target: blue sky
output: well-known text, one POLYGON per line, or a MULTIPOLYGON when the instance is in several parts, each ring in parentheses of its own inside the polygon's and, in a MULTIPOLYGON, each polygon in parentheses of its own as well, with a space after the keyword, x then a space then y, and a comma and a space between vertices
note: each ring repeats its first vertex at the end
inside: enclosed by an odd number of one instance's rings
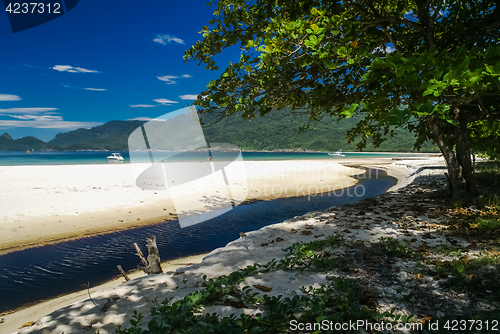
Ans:
POLYGON ((192 103, 196 95, 203 91, 210 80, 216 78, 229 61, 239 59, 239 52, 227 52, 217 59, 221 71, 213 72, 194 62, 183 63, 183 52, 202 37, 198 33, 211 18, 214 7, 206 6, 205 0, 187 1, 144 0, 139 2, 127 0, 118 1, 84 0, 69 12, 54 20, 34 28, 13 34, 4 10, 0 14, 0 133, 8 132, 14 139, 31 135, 47 141, 59 133, 82 127, 88 128, 113 120, 123 120, 141 118, 154 118, 192 103))

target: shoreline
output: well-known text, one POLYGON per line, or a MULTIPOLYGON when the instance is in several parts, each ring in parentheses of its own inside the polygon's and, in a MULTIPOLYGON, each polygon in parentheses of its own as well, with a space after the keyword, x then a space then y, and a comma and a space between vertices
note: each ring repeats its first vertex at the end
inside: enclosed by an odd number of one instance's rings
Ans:
MULTIPOLYGON (((0 176, 6 176, 5 192, 0 195, 0 205, 3 216, 0 216, 0 256, 11 252, 128 229, 175 220, 177 215, 173 201, 167 192, 143 190, 136 186, 132 170, 138 165, 78 165, 56 166, 32 166, 0 167, 0 176), (80 175, 77 180, 72 175, 80 175)), ((351 176, 365 173, 363 169, 344 166, 335 161, 327 160, 295 160, 291 167, 287 161, 271 161, 245 162, 248 188, 246 196, 240 195, 244 199, 240 205, 265 200, 287 197, 316 194, 354 186, 358 181, 351 176), (323 175, 327 175, 328 179, 323 182, 323 175), (279 193, 274 192, 275 186, 279 193), (307 184, 306 191, 302 191, 307 184)), ((186 196, 185 205, 203 209, 200 203, 191 200, 186 196)), ((205 186, 198 189, 197 193, 208 195, 211 190, 205 186)))
MULTIPOLYGON (((372 152, 354 152, 356 151, 347 152, 347 151, 342 153, 361 155, 357 157, 331 157, 327 156, 311 159, 294 159, 289 161, 324 161, 337 162, 341 163, 345 159, 391 159, 406 160, 438 157, 442 154, 435 152, 372 152), (363 155, 369 155, 372 154, 378 154, 387 155, 387 157, 363 157, 363 155), (390 156, 398 156, 402 156, 399 158, 395 158, 390 156)), ((5 167, 12 167, 33 166, 42 167, 65 166, 67 167, 72 166, 105 165, 112 165, 151 164, 149 160, 132 162, 128 160, 120 162, 106 160, 104 161, 95 161, 83 163, 61 164, 57 163, 24 164, 18 165, 20 164, 6 165, 0 164, 0 168, 5 167)), ((304 153, 327 154, 330 152, 314 151, 240 151, 245 153, 304 153)), ((290 159, 285 157, 286 158, 252 159, 248 158, 242 160, 245 162, 270 161, 285 161, 290 159)), ((86 151, 59 151, 62 152, 88 152, 86 151)), ((5 152, 23 152, 21 151, 0 151, 0 153, 5 152)), ((174 161, 169 162, 172 163, 183 163, 183 161, 174 161)), ((93 152, 113 152, 111 151, 90 151, 93 152)), ((212 160, 221 162, 231 160, 212 160)), ((205 161, 187 161, 196 163, 205 161)), ((163 151, 151 151, 154 152, 165 152, 163 151)), ((119 152, 128 152, 126 151, 116 151, 119 152)), ((164 151, 168 153, 172 151, 164 151)))
MULTIPOLYGON (((256 150, 238 150, 238 151, 250 153, 279 153, 283 152, 288 153, 327 153, 333 151, 317 151, 302 149, 286 149, 282 150, 276 150, 268 151, 264 150, 260 151, 256 150)), ((418 155, 431 154, 442 154, 439 152, 428 152, 420 151, 398 152, 376 151, 342 151, 345 153, 371 153, 394 154, 414 154, 418 155)), ((128 150, 41 150, 39 151, 33 151, 36 152, 128 152, 128 150)), ((160 150, 136 150, 142 152, 184 152, 188 151, 197 152, 192 150, 180 150, 176 151, 160 150)), ((0 150, 0 153, 5 152, 16 152, 25 153, 25 151, 18 151, 0 150)), ((214 148, 211 150, 218 151, 216 150, 223 151, 219 148, 214 148)), ((198 150, 201 151, 205 151, 212 148, 198 150)))
MULTIPOLYGON (((400 167, 393 165, 385 165, 385 168, 380 168, 380 164, 373 165, 365 165, 362 167, 368 168, 381 169, 386 171, 388 175, 398 178, 397 184, 392 188, 397 188, 397 186, 405 185, 415 172, 411 170, 405 171, 400 167)), ((214 250, 206 256, 207 254, 200 255, 202 262, 201 264, 193 266, 193 271, 204 264, 210 266, 215 266, 214 270, 218 272, 216 268, 220 266, 219 261, 213 261, 218 257, 218 254, 223 254, 226 249, 229 250, 235 248, 230 246, 238 242, 243 239, 241 238, 230 243, 225 247, 214 250), (208 260, 210 257, 211 261, 208 260)), ((29 313, 21 313, 22 309, 10 314, 2 317, 10 324, 15 321, 20 322, 20 317, 29 313)), ((48 313, 40 310, 36 314, 34 308, 42 304, 38 304, 33 306, 28 306, 25 310, 33 309, 33 316, 29 320, 35 320, 35 314, 40 317, 48 313)), ((270 230, 276 228, 272 225, 264 228, 258 231, 254 231, 246 234, 259 233, 264 230, 270 230)), ((302 218, 309 215, 308 213, 302 217, 296 217, 287 221, 296 221, 298 218, 302 218)), ((248 262, 238 263, 238 267, 244 267, 248 262)), ((226 267, 221 274, 225 274, 228 269, 226 267)), ((312 215, 317 215, 323 211, 315 212, 312 215)), ((275 224, 276 226, 284 224, 287 222, 275 224)), ((124 325, 128 325, 128 321, 124 321, 124 325)), ((173 261, 181 261, 182 259, 172 260, 173 261)), ((73 299, 73 302, 78 302, 78 300, 73 299)), ((263 261, 254 260, 258 263, 263 261)), ((107 284, 114 282, 114 281, 104 283, 107 284)), ((181 273, 178 269, 176 273, 181 273)), ((137 284, 141 281, 136 280, 137 284)), ((131 282, 123 285, 124 287, 131 282)), ((0 325, 0 329, 4 326, 0 325)), ((95 289, 100 288, 95 286, 95 289)), ((331 210, 325 210, 326 212, 331 210)), ((167 285, 171 285, 168 282, 167 285)), ((99 286, 102 288, 105 286, 99 286)), ((118 280, 121 281, 120 277, 118 280)), ((83 294, 81 297, 84 298, 83 294)), ((181 277, 185 275, 180 275, 181 277)), ((107 291, 112 291, 108 289, 107 291)))

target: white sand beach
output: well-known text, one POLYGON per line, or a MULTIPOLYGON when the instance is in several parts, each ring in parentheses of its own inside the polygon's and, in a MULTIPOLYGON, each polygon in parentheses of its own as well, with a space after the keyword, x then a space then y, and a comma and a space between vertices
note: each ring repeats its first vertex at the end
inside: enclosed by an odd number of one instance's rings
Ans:
MULTIPOLYGON (((148 165, 136 164, 112 164, 106 165, 28 166, 0 166, 0 254, 27 246, 35 246, 57 241, 165 221, 174 219, 177 213, 174 204, 200 211, 206 210, 206 204, 197 199, 209 197, 218 199, 212 195, 225 192, 225 187, 218 188, 211 182, 190 182, 172 198, 172 194, 162 190, 143 190, 136 185, 134 170, 144 170, 148 165)), ((233 198, 240 198, 245 201, 264 200, 282 197, 306 195, 329 191, 351 186, 358 182, 350 176, 365 172, 361 169, 349 168, 331 160, 303 161, 262 161, 244 162, 246 176, 237 178, 232 182, 248 185, 236 188, 233 198)))
MULTIPOLYGON (((396 175, 399 180, 398 184, 407 188, 394 187, 395 191, 377 198, 364 200, 376 205, 366 210, 366 204, 352 204, 311 213, 250 232, 222 248, 216 249, 202 259, 200 263, 194 260, 188 265, 182 265, 177 268, 170 266, 165 274, 153 275, 136 278, 128 282, 120 284, 121 279, 106 286, 98 287, 91 291, 94 301, 101 306, 110 298, 116 299, 108 311, 102 312, 85 296, 86 290, 75 295, 50 302, 51 308, 46 311, 43 306, 35 306, 3 317, 4 321, 0 326, 0 331, 8 333, 15 331, 19 333, 80 333, 97 332, 101 334, 114 332, 117 325, 128 326, 134 310, 146 316, 141 323, 145 325, 151 318, 148 311, 159 301, 172 297, 173 301, 180 300, 189 293, 198 290, 204 274, 209 278, 225 275, 254 263, 264 264, 274 259, 279 260, 285 256, 283 249, 295 243, 319 240, 336 233, 341 233, 348 242, 357 242, 361 245, 376 241, 382 236, 390 237, 409 242, 408 226, 414 224, 417 228, 411 235, 413 245, 437 245, 446 241, 444 236, 437 234, 429 240, 426 231, 417 227, 433 225, 432 230, 440 229, 440 218, 434 214, 432 205, 423 203, 419 204, 418 210, 425 213, 416 218, 410 215, 405 216, 406 226, 394 218, 395 212, 400 211, 403 204, 414 205, 406 202, 401 196, 422 192, 422 188, 409 189, 413 180, 429 170, 421 172, 422 166, 443 166, 443 160, 438 157, 428 160, 399 162, 384 167, 390 175, 396 175), (51 311, 58 306, 64 307, 47 315, 51 311), (17 330, 22 324, 27 324, 22 329, 17 330), (69 306, 70 300, 75 302, 69 306)), ((303 286, 317 286, 340 274, 335 272, 328 274, 290 271, 280 271, 249 277, 239 284, 241 288, 258 284, 273 288, 267 295, 289 297, 300 293, 299 288, 303 286)), ((203 314, 215 312, 221 316, 228 316, 232 313, 255 314, 259 309, 236 308, 222 305, 209 307, 203 310, 203 314)), ((380 310, 388 310, 395 305, 380 299, 380 310)), ((431 170, 429 175, 442 175, 443 169, 431 170)), ((399 276, 410 275, 402 270, 399 276)), ((459 242, 466 244, 464 240, 459 242)), ((347 249, 342 251, 351 252, 347 249)))

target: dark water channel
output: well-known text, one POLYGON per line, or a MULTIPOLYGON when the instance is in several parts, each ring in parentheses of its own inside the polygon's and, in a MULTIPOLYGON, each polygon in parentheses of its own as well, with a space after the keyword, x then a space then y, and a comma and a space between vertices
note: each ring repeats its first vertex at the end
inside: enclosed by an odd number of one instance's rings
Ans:
POLYGON ((119 274, 116 266, 121 265, 125 271, 136 268, 139 262, 132 244, 136 241, 145 252, 145 239, 152 234, 156 235, 158 246, 162 261, 209 252, 239 238, 239 233, 255 230, 315 210, 323 210, 332 206, 355 202, 361 199, 378 195, 383 193, 396 183, 396 179, 388 176, 382 171, 373 169, 358 177, 360 181, 356 186, 317 196, 305 196, 264 201, 237 207, 223 215, 196 225, 181 229, 177 220, 150 226, 142 227, 19 251, 0 256, 0 312, 11 310, 30 303, 81 290, 81 285, 90 281, 91 286, 95 286, 113 278, 119 274))

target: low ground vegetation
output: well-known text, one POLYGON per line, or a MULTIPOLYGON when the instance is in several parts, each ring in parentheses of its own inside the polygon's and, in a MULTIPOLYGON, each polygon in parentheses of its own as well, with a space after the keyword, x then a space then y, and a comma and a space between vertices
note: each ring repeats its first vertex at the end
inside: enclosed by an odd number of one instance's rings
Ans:
MULTIPOLYGON (((255 264, 226 275, 195 283, 200 289, 179 300, 155 301, 156 306, 151 309, 152 320, 147 324, 142 321, 143 315, 135 314, 130 327, 118 327, 115 333, 128 334, 164 333, 296 333, 301 331, 291 329, 290 323, 319 323, 323 321, 338 323, 361 320, 373 324, 411 324, 424 326, 414 333, 447 333, 467 323, 467 333, 488 333, 500 318, 500 221, 498 215, 500 190, 494 186, 500 182, 500 170, 496 164, 479 164, 477 179, 485 192, 471 203, 456 203, 445 199, 444 178, 423 178, 402 190, 332 209, 335 215, 319 218, 315 215, 303 216, 310 221, 328 223, 342 218, 341 213, 347 216, 357 215, 360 220, 353 220, 353 228, 307 243, 296 243, 285 249, 286 257, 263 264, 255 264), (269 296, 270 288, 260 285, 246 286, 241 283, 248 277, 266 273, 283 271, 324 273, 328 283, 304 286, 292 296, 269 296), (375 240, 354 240, 348 236, 356 229, 368 230, 381 227, 397 229, 393 237, 381 237, 375 240), (223 317, 203 311, 209 305, 221 305, 256 311, 223 317), (392 218, 387 221, 373 219, 363 227, 359 222, 374 213, 383 211, 392 218), (438 322, 442 324, 437 328, 428 328, 429 324, 438 322), (399 205, 381 205, 395 200, 399 205)), ((303 331, 316 333, 331 332, 346 332, 332 328, 326 331, 303 331)), ((369 327, 364 333, 385 332, 369 327)))

